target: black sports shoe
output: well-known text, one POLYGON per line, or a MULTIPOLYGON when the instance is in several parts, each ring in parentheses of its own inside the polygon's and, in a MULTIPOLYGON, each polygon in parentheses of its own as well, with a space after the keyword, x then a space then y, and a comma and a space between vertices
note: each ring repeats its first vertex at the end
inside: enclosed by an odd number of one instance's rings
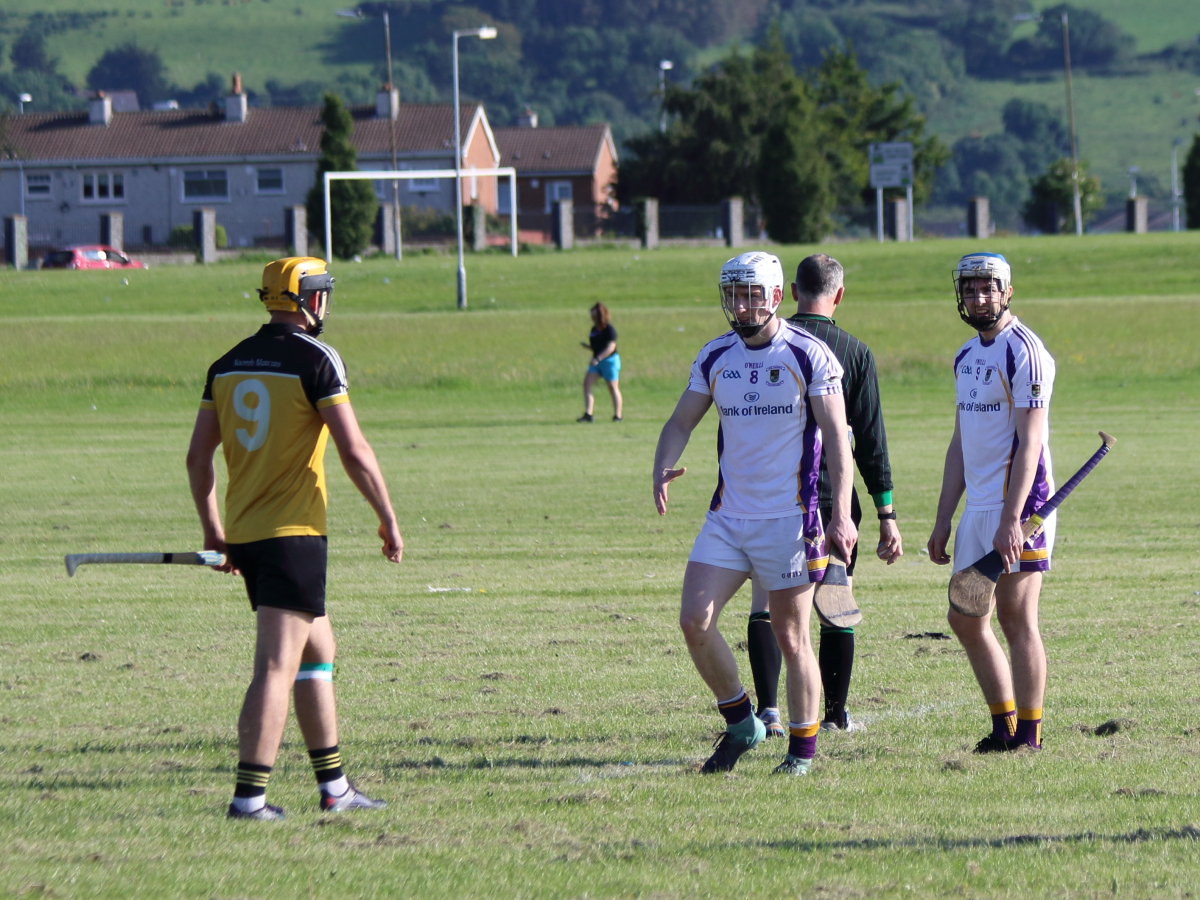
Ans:
POLYGON ((594 415, 587 413, 585 413, 575 421, 579 423, 592 423, 594 420, 594 415))
POLYGON ((252 812, 243 812, 231 803, 226 816, 231 819, 247 819, 267 821, 279 821, 285 819, 284 810, 279 806, 265 805, 252 812))
POLYGON ((973 753, 978 754, 987 754, 994 753, 1011 752, 1021 748, 1025 744, 1015 741, 1006 741, 989 734, 978 742, 974 748, 973 753))
POLYGON ((622 422, 623 418, 620 416, 613 415, 612 420, 614 422, 622 422))
POLYGON ((715 751, 701 768, 700 774, 712 774, 731 771, 742 754, 758 745, 766 736, 766 729, 762 721, 755 716, 750 716, 754 730, 748 735, 738 735, 726 730, 714 743, 715 751))
POLYGON ((321 810, 327 812, 340 812, 352 809, 381 809, 387 806, 386 801, 371 799, 357 790, 354 786, 350 785, 347 791, 341 795, 336 797, 323 793, 321 794, 320 803, 321 810))

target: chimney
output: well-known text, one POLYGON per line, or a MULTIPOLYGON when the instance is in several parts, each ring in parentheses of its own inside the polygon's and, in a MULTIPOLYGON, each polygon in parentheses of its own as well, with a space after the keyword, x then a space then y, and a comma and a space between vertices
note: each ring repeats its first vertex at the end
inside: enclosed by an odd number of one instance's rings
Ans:
POLYGON ((530 106, 526 106, 523 113, 518 118, 518 126, 524 128, 538 128, 538 115, 530 106))
POLYGON ((394 121, 398 119, 399 107, 399 90, 385 83, 381 88, 376 97, 376 118, 389 118, 394 121))
POLYGON ((89 124, 110 125, 113 114, 111 98, 102 91, 98 91, 95 97, 89 100, 89 124))
POLYGON ((225 98, 225 122, 245 122, 248 114, 247 98, 242 89, 240 73, 235 72, 232 77, 231 94, 225 98))

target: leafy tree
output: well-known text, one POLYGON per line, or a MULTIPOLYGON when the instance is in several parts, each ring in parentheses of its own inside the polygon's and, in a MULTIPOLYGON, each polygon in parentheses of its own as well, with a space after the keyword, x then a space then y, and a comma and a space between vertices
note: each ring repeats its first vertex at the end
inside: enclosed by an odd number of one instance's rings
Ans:
POLYGON ((1067 12, 1069 19, 1069 34, 1072 65, 1083 67, 1104 67, 1119 62, 1132 53, 1135 45, 1135 38, 1124 33, 1119 26, 1093 11, 1063 3, 1041 10, 1042 17, 1035 35, 1031 38, 1015 42, 1008 51, 1009 65, 1017 69, 1054 69, 1063 66, 1062 31, 1062 14, 1067 12))
POLYGON ((938 200, 961 205, 970 197, 984 196, 989 198, 991 214, 1001 227, 1014 227, 1018 221, 1029 195, 1029 175, 1022 158, 1024 143, 1009 133, 996 133, 980 137, 969 136, 959 140, 953 147, 951 164, 945 168, 946 177, 938 187, 948 187, 951 175, 957 179, 957 186, 948 191, 939 191, 938 200))
MULTIPOLYGON (((320 141, 321 154, 317 162, 316 179, 306 198, 307 218, 314 227, 323 229, 324 215, 324 173, 332 171, 357 171, 357 153, 350 140, 353 130, 353 121, 349 111, 335 94, 326 93, 321 117, 324 128, 320 141)), ((330 187, 332 218, 332 254, 344 259, 351 258, 366 247, 370 239, 378 205, 370 182, 364 181, 335 181, 330 187)))
POLYGON ((47 56, 44 39, 40 31, 30 27, 14 42, 10 55, 15 72, 27 72, 47 75, 55 73, 58 60, 47 56))
POLYGON ((1014 28, 1014 16, 1019 13, 1027 13, 1030 9, 1028 0, 977 0, 942 17, 937 28, 946 38, 962 47, 964 67, 968 74, 982 78, 1004 78, 1012 74, 1007 55, 1014 28))
POLYGON ((155 101, 169 99, 173 87, 167 82, 165 65, 157 51, 128 43, 105 52, 89 72, 87 79, 88 86, 94 90, 133 90, 137 92, 139 105, 149 109, 155 101))
POLYGON ((1070 137, 1062 118, 1051 111, 1049 107, 1042 103, 1013 98, 1004 106, 1002 116, 1006 133, 1020 140, 1022 146, 1020 153, 1027 172, 1031 174, 1044 172, 1054 161, 1070 153, 1070 137))
MULTIPOLYGON (((1048 233, 1074 232, 1075 224, 1073 203, 1072 166, 1070 158, 1063 158, 1055 161, 1042 176, 1032 181, 1030 187, 1030 197, 1023 211, 1026 224, 1048 233)), ((1099 178, 1086 174, 1087 162, 1080 160, 1079 165, 1079 189, 1081 201, 1081 210, 1085 224, 1104 204, 1099 178)))
POLYGON ((1183 187, 1183 195, 1186 208, 1187 229, 1200 229, 1200 134, 1196 134, 1186 159, 1182 173, 1183 187))
POLYGON ((810 126, 814 118, 813 104, 808 91, 796 89, 783 103, 772 119, 763 137, 757 171, 757 192, 770 238, 783 243, 815 243, 827 235, 833 227, 829 217, 836 197, 827 188, 830 173, 828 163, 821 152, 819 136, 810 126))

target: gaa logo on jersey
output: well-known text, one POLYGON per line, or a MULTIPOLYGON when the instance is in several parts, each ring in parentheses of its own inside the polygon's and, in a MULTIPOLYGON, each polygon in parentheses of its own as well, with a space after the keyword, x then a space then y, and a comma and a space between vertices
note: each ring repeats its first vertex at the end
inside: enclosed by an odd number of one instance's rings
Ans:
POLYGON ((1040 398, 1042 390, 1041 383, 1031 383, 1030 388, 1030 393, 1033 398, 1040 398))
POLYGON ((748 403, 754 403, 760 399, 760 395, 756 392, 749 392, 744 395, 744 400, 748 403))
POLYGON ((741 379, 741 373, 736 370, 726 369, 722 371, 721 376, 724 379, 741 379))
POLYGON ((778 367, 773 367, 768 369, 768 374, 767 383, 772 386, 776 386, 782 384, 782 369, 778 367))

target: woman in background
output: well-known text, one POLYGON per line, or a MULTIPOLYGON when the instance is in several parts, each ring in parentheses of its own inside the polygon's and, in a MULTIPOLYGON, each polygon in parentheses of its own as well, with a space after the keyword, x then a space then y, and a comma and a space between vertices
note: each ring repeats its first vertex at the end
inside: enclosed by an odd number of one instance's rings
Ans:
POLYGON ((587 343, 580 343, 584 348, 589 349, 592 355, 583 384, 585 412, 577 421, 583 423, 593 422, 594 397, 592 388, 598 376, 605 380, 612 398, 614 409, 613 422, 622 422, 623 400, 619 387, 620 358, 617 349, 617 332, 610 322, 609 311, 603 303, 596 303, 590 310, 593 326, 587 343))

